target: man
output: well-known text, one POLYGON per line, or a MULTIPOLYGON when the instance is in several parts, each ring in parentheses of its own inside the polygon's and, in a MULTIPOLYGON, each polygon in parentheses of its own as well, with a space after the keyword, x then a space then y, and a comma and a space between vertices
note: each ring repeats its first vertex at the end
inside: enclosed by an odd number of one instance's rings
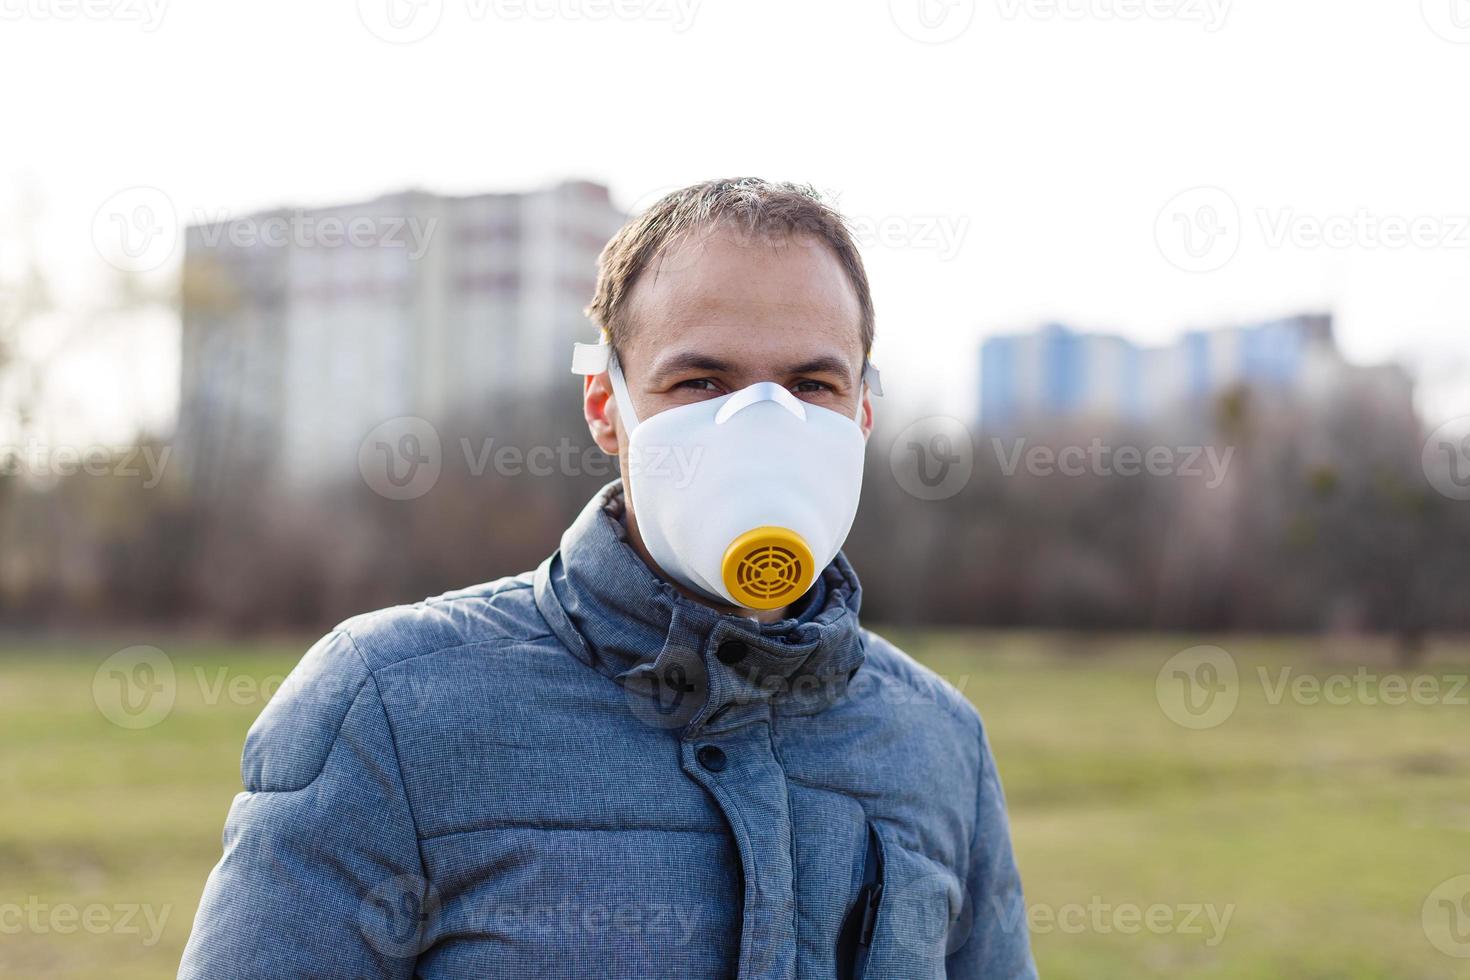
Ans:
POLYGON ((603 251, 591 314, 605 343, 578 347, 586 421, 599 448, 618 456, 622 477, 595 496, 537 571, 348 621, 313 647, 250 731, 242 765, 246 792, 236 798, 182 965, 182 977, 1034 977, 1001 786, 977 713, 953 688, 859 624, 860 583, 839 549, 856 510, 864 444, 871 427, 873 310, 863 265, 842 220, 806 188, 744 179, 705 182, 673 193, 630 221, 603 251))

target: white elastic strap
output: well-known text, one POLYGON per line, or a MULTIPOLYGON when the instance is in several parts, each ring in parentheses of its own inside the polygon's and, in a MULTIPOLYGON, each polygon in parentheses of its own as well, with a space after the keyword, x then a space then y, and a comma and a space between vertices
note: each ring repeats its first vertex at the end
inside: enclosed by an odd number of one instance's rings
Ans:
POLYGON ((630 434, 640 423, 616 355, 612 353, 608 359, 607 369, 618 407, 626 429, 630 434))
POLYGON ((631 432, 638 424, 638 418, 621 371, 611 345, 605 341, 593 344, 578 342, 574 344, 571 366, 572 373, 585 376, 608 372, 616 400, 627 430, 631 432))
POLYGON ((865 360, 862 376, 863 380, 874 395, 880 397, 884 394, 881 381, 881 376, 879 370, 869 361, 865 360))
POLYGON ((577 342, 574 347, 571 365, 571 373, 585 376, 599 374, 608 369, 610 345, 604 342, 594 344, 577 342))

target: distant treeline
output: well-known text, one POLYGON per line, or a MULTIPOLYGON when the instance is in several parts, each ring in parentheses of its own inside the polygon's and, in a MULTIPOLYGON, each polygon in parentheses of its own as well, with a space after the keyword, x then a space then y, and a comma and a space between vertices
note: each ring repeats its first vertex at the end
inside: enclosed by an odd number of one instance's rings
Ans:
MULTIPOLYGON (((890 623, 1192 630, 1354 630, 1395 633, 1410 657, 1428 631, 1470 629, 1470 504, 1438 492, 1423 471, 1420 425, 1359 397, 1332 398, 1309 409, 1236 389, 1197 417, 1148 430, 1077 423, 995 433, 934 423, 880 425, 870 445, 862 508, 846 549, 864 582, 864 617, 890 623), (912 465, 937 485, 947 466, 964 466, 962 439, 970 441, 970 477, 942 499, 915 487, 912 465)), ((15 626, 79 626, 141 620, 242 630, 323 629, 348 615, 531 569, 556 547, 561 531, 612 470, 593 447, 574 405, 556 414, 507 409, 461 425, 440 426, 443 471, 431 490, 412 500, 386 500, 356 474, 311 493, 283 490, 258 474, 239 472, 203 491, 175 452, 156 484, 118 465, 37 480, 12 466, 0 480, 0 620, 15 626), (537 467, 493 451, 548 446, 537 467)), ((154 460, 171 447, 149 444, 154 460)))

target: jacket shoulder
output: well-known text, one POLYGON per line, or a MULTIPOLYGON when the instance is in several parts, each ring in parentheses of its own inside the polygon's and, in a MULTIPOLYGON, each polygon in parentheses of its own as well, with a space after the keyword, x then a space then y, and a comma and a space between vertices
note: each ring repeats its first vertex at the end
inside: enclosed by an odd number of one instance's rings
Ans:
POLYGON ((937 673, 919 662, 891 642, 864 627, 862 631, 865 658, 864 667, 870 667, 880 676, 904 689, 907 701, 918 701, 927 706, 932 705, 941 708, 954 723, 978 736, 981 728, 981 719, 978 710, 954 685, 937 673))
POLYGON ((340 624, 310 648, 251 727, 242 759, 242 781, 251 792, 289 792, 307 788, 322 771, 345 725, 375 728, 361 733, 361 738, 391 738, 375 674, 387 666, 450 649, 486 642, 529 642, 551 635, 535 604, 529 573, 351 618, 340 624), (364 700, 374 702, 354 714, 353 707, 364 700))
POLYGON ((339 624, 335 630, 351 637, 371 672, 403 661, 459 647, 495 641, 529 642, 553 635, 535 603, 532 573, 528 572, 416 602, 358 615, 339 624))

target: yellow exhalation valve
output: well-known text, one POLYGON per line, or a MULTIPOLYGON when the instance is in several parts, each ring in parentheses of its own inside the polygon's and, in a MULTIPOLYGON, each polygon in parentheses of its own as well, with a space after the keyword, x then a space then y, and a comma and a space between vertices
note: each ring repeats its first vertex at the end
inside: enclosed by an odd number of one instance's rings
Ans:
POLYGON ((763 610, 777 608, 795 600, 805 593, 812 583, 816 571, 811 551, 801 536, 786 528, 765 525, 745 532, 729 544, 722 561, 723 581, 731 596, 744 607, 763 610))

